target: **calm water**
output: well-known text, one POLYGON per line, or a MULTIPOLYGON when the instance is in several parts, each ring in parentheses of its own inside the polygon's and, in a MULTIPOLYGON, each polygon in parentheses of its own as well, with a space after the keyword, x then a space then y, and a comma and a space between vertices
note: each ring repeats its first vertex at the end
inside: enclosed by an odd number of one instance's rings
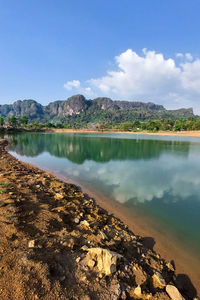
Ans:
POLYGON ((10 152, 22 160, 27 161, 45 169, 53 170, 86 186, 90 187, 115 200, 132 209, 138 209, 169 230, 178 239, 198 252, 200 251, 200 138, 146 136, 142 135, 118 134, 79 134, 60 133, 55 134, 27 133, 7 137, 14 142, 10 148, 10 152))

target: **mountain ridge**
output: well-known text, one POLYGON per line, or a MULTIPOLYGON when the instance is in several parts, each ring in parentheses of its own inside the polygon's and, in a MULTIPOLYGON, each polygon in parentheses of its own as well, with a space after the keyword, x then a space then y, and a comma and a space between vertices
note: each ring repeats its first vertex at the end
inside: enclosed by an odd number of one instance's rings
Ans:
POLYGON ((18 100, 11 104, 0 105, 0 115, 5 118, 14 115, 17 117, 21 117, 25 115, 32 121, 50 122, 58 122, 56 121, 67 122, 73 121, 76 119, 85 122, 92 122, 94 123, 104 121, 111 121, 116 123, 123 121, 132 121, 136 119, 144 120, 147 119, 175 118, 180 119, 185 118, 194 117, 193 108, 182 108, 174 110, 166 110, 163 105, 156 104, 152 102, 147 102, 115 100, 104 97, 99 97, 92 100, 91 99, 87 100, 83 95, 78 94, 70 97, 66 100, 59 100, 51 102, 48 105, 44 106, 38 102, 32 99, 18 100))

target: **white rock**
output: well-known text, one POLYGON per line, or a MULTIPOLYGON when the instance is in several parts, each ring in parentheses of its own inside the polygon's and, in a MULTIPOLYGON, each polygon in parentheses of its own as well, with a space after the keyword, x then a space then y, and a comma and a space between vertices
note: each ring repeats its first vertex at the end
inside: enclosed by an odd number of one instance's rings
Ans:
POLYGON ((100 273, 102 273, 106 275, 109 275, 115 272, 116 272, 117 259, 121 258, 123 256, 115 252, 111 251, 107 249, 99 248, 89 248, 84 250, 88 251, 86 258, 88 261, 92 260, 96 262, 97 267, 100 273))
POLYGON ((80 222, 80 226, 84 226, 89 227, 90 226, 88 222, 85 220, 84 220, 80 222))
POLYGON ((28 243, 28 247, 30 248, 34 248, 35 246, 35 240, 30 240, 28 243))
POLYGON ((184 298, 180 293, 176 287, 172 285, 167 285, 166 287, 166 291, 171 298, 173 300, 184 300, 184 298))

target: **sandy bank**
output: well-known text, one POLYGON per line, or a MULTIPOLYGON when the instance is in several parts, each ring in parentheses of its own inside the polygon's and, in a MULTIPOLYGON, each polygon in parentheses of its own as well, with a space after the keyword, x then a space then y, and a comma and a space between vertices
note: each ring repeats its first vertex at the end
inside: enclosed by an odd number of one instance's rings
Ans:
POLYGON ((137 134, 141 134, 167 136, 176 136, 195 137, 200 137, 200 130, 192 131, 182 131, 178 132, 166 131, 160 131, 155 133, 146 131, 130 132, 131 131, 125 132, 127 131, 108 130, 100 131, 96 130, 84 129, 49 129, 51 130, 46 130, 46 132, 69 133, 120 133, 137 134))
POLYGON ((177 286, 186 299, 191 299, 197 294, 187 275, 181 276, 175 274, 173 264, 165 261, 151 248, 147 247, 143 238, 134 234, 118 219, 108 213, 94 202, 91 198, 81 192, 77 186, 60 181, 50 174, 32 166, 22 163, 10 155, 0 145, 0 197, 0 295, 1 299, 83 299, 170 299, 174 289, 178 293, 177 289, 170 286, 177 286))

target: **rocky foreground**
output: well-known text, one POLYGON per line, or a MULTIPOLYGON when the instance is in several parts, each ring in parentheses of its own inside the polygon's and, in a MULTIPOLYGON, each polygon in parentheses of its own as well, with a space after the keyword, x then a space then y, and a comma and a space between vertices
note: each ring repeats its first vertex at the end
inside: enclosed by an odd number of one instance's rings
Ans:
POLYGON ((6 141, 2 140, 0 144, 0 299, 18 300, 29 299, 78 299, 82 300, 109 299, 171 299, 175 300, 188 299, 195 299, 195 291, 179 281, 175 273, 175 267, 172 262, 167 262, 152 250, 145 247, 143 243, 143 238, 135 235, 119 220, 105 211, 86 195, 82 193, 78 187, 58 180, 53 176, 32 166, 20 162, 5 151, 6 141))

